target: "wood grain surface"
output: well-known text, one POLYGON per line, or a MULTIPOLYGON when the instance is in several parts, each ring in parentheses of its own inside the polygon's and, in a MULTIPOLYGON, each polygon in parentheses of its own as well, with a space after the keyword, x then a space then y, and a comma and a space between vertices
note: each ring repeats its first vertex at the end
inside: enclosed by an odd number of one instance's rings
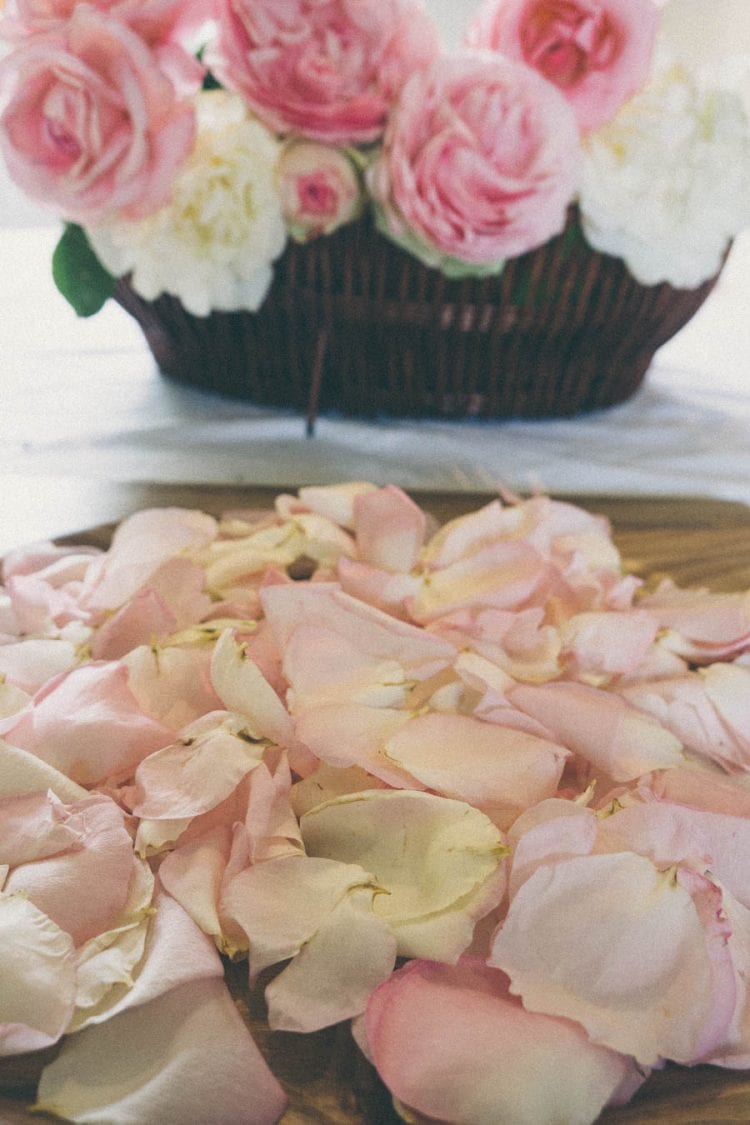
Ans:
MULTIPOLYGON (((750 507, 716 500, 590 496, 583 498, 563 497, 609 517, 627 569, 648 581, 669 573, 678 584, 725 590, 750 589, 750 507)), ((226 964, 227 981, 238 1006, 278 1078, 289 1092, 290 1104, 282 1125, 392 1125, 399 1121, 381 1084, 354 1046, 347 1028, 340 1026, 310 1035, 270 1032, 264 1020, 262 989, 248 990, 246 964, 226 964)), ((750 1122, 750 1072, 670 1066, 653 1075, 628 1106, 604 1112, 600 1122, 634 1125, 713 1125, 750 1122)), ((108 499, 122 502, 121 516, 144 506, 174 505, 199 508, 217 515, 227 510, 265 508, 281 489, 191 485, 118 486, 108 499)), ((27 1111, 42 1062, 39 1056, 0 1060, 0 1125, 52 1119, 27 1111)), ((419 493, 414 498, 440 522, 473 509, 492 498, 483 494, 419 493)), ((112 529, 111 522, 61 537, 68 541, 107 543, 112 529)))

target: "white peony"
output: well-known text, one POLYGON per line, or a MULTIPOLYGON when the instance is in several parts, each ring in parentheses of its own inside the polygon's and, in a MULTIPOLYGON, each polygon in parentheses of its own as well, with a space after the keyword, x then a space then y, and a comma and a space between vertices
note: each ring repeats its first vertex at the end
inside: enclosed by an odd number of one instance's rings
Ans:
POLYGON ((750 223, 750 127, 740 97, 729 90, 705 89, 679 64, 663 64, 648 85, 625 105, 613 120, 585 138, 580 202, 584 234, 595 249, 622 258, 636 279, 646 286, 666 281, 679 288, 694 288, 717 273, 730 240, 750 223))
POLYGON ((258 310, 272 281, 273 262, 285 248, 286 234, 275 176, 280 144, 272 134, 244 108, 242 101, 235 95, 222 90, 203 91, 197 98, 198 134, 194 150, 175 181, 170 203, 142 221, 111 223, 86 230, 92 246, 107 269, 117 277, 132 271, 131 283, 136 292, 149 301, 164 292, 175 295, 189 312, 202 317, 212 310, 258 310))

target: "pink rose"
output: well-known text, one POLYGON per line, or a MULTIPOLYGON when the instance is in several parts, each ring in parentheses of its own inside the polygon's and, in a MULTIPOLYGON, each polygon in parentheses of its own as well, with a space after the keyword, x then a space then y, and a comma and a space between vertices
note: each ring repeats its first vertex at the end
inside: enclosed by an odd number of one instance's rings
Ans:
POLYGON ((28 38, 0 66, 0 87, 5 93, 5 107, 0 118, 0 141, 11 177, 30 197, 53 206, 67 219, 92 224, 115 217, 137 219, 166 204, 174 175, 192 148, 195 126, 192 105, 179 99, 171 82, 159 68, 155 56, 141 38, 124 23, 83 4, 60 30, 28 38))
MULTIPOLYGON (((178 28, 182 30, 196 26, 213 14, 213 0, 87 0, 88 6, 113 14, 136 29, 152 46, 156 41, 164 40, 178 28)), ((80 0, 16 0, 4 22, 9 30, 11 37, 48 31, 57 28, 71 18, 76 8, 80 6, 80 0)))
POLYGON ((469 53, 440 59, 429 71, 412 76, 391 116, 380 156, 370 171, 370 186, 390 235, 412 246, 415 238, 438 260, 443 256, 479 265, 491 265, 539 246, 562 229, 576 185, 580 142, 572 112, 557 90, 524 64, 485 53, 469 53))
POLYGON ((284 217, 293 235, 301 241, 317 236, 330 233, 357 215, 361 201, 361 193, 359 179, 353 164, 343 151, 317 142, 300 141, 293 143, 284 149, 278 165, 278 174, 284 217))
POLYGON ((654 0, 486 0, 468 28, 467 43, 473 47, 493 50, 528 64, 561 89, 572 106, 581 129, 588 130, 597 127, 613 117, 621 105, 641 87, 648 76, 659 16, 654 0))
MULTIPOLYGON (((190 45, 187 50, 182 40, 213 15, 213 0, 87 0, 89 6, 114 16, 133 30, 157 53, 160 65, 183 92, 193 93, 200 88, 206 69, 196 60, 190 45)), ((6 39, 19 40, 27 36, 60 30, 72 16, 81 0, 16 0, 11 12, 0 24, 0 32, 6 39)))
POLYGON ((428 66, 438 53, 437 34, 420 0, 289 0, 281 6, 277 0, 219 0, 219 37, 207 61, 223 85, 239 93, 269 127, 281 133, 296 132, 315 139, 343 144, 374 141, 382 132, 389 107, 410 73, 428 66))

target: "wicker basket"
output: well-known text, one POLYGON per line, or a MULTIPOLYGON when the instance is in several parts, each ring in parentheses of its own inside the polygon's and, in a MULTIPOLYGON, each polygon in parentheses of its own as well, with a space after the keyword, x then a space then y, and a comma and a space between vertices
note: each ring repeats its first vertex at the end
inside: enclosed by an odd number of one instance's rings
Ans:
POLYGON ((635 281, 619 259, 595 253, 586 245, 573 209, 564 232, 541 248, 509 262, 498 277, 451 280, 424 265, 374 231, 368 217, 305 245, 290 244, 276 267, 274 282, 259 313, 214 313, 202 319, 191 315, 172 296, 144 302, 123 279, 117 284, 115 298, 139 322, 161 372, 178 381, 224 395, 306 413, 310 425, 318 413, 338 412, 353 416, 531 418, 570 416, 610 406, 629 398, 641 384, 655 351, 691 318, 714 287, 715 278, 694 290, 677 290, 666 284, 646 288, 635 281))

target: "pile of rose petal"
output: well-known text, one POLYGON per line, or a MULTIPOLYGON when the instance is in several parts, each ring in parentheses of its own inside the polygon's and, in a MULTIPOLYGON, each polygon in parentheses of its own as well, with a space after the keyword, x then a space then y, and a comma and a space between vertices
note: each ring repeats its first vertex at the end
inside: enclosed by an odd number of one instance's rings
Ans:
POLYGON ((225 990, 220 953, 247 958, 251 982, 263 969, 271 1028, 305 1033, 345 1019, 400 1107, 449 1123, 585 1123, 629 1097, 664 1061, 750 1067, 750 596, 679 590, 666 580, 648 595, 623 569, 606 520, 547 497, 492 503, 439 529, 400 489, 358 483, 305 489, 276 498, 275 510, 223 517, 175 509, 143 511, 122 522, 108 551, 43 544, 6 558, 0 618, 0 1054, 9 1055, 60 1045, 40 1080, 37 1105, 71 1121, 274 1122, 284 1113, 285 1097, 225 990))

